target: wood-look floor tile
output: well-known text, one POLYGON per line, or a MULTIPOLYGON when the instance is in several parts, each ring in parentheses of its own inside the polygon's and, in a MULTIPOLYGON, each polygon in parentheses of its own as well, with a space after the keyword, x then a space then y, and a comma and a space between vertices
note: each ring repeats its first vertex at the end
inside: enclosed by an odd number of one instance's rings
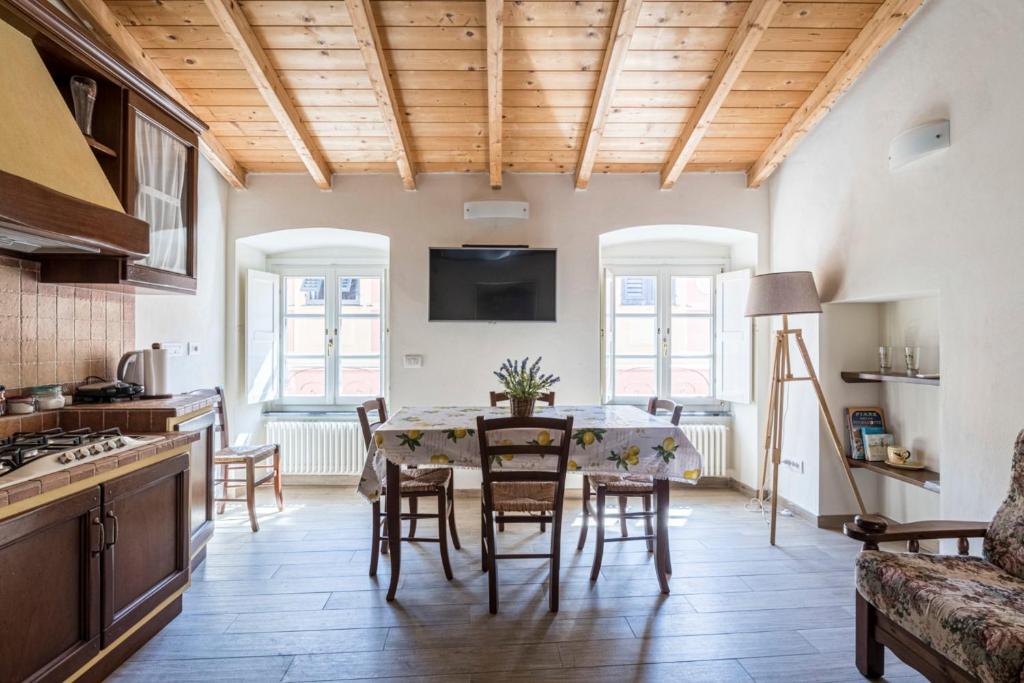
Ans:
POLYGON ((573 667, 583 667, 646 663, 654 663, 775 656, 816 653, 815 649, 795 631, 775 632, 770 637, 760 633, 719 634, 610 641, 590 643, 576 643, 560 645, 563 665, 573 667))
MULTIPOLYGON (((140 660, 225 658, 279 655, 298 655, 376 651, 383 649, 387 633, 386 629, 287 631, 275 632, 272 637, 262 633, 241 633, 194 635, 158 635, 135 654, 134 659, 140 660)), ((376 659, 379 655, 365 655, 376 659)))
POLYGON ((852 585, 845 587, 840 587, 798 590, 770 591, 753 591, 745 593, 711 594, 703 594, 688 596, 688 600, 698 612, 746 611, 750 610, 779 609, 796 607, 840 606, 852 602, 854 598, 854 589, 852 585))
MULTIPOLYGON (((455 502, 463 550, 450 549, 455 581, 444 580, 436 544, 403 544, 401 581, 396 602, 385 602, 390 558, 381 555, 377 579, 368 578, 370 507, 349 488, 286 488, 287 511, 278 514, 269 490, 259 492, 260 533, 251 533, 244 506, 233 505, 219 518, 207 560, 196 570, 180 616, 122 667, 114 681, 240 681, 365 680, 453 682, 518 680, 588 682, 648 681, 749 682, 751 677, 771 681, 860 681, 853 664, 853 562, 859 547, 836 532, 817 529, 794 517, 780 520, 778 547, 769 547, 762 517, 743 510, 745 499, 730 491, 673 490, 670 533, 674 573, 669 596, 660 595, 652 556, 641 542, 610 544, 597 582, 588 581, 595 546, 592 532, 582 553, 575 548, 581 521, 578 498, 568 501, 562 543, 560 612, 547 611, 547 561, 510 561, 499 564, 500 612, 492 616, 487 610, 487 576, 480 571, 478 499, 460 492, 455 502)), ((497 542, 509 552, 542 552, 550 548, 551 536, 532 525, 510 525, 497 542)), ((910 669, 893 660, 887 680, 920 681, 910 669)), ((435 535, 436 522, 420 523, 419 535, 435 535)), ((617 520, 611 516, 608 535, 618 535, 617 520)))
POLYGON ((514 645, 584 641, 612 640, 632 637, 632 632, 626 620, 621 618, 602 618, 590 620, 552 619, 528 625, 481 621, 465 626, 446 625, 443 630, 444 638, 438 640, 438 629, 430 626, 416 627, 391 628, 385 644, 385 650, 406 649, 427 649, 441 647, 449 647, 451 643, 468 643, 476 641, 486 643, 500 643, 505 646, 514 645))
POLYGON ((832 607, 803 608, 704 613, 681 613, 669 614, 653 613, 627 617, 635 637, 644 638, 690 635, 777 631, 797 631, 802 633, 801 629, 825 629, 852 626, 854 617, 832 607))
POLYGON ((128 661, 106 680, 111 683, 151 683, 164 680, 168 683, 207 683, 212 680, 221 683, 276 683, 281 681, 292 662, 291 656, 234 657, 233 658, 148 660, 133 658, 128 661))
POLYGON ((747 575, 742 577, 742 581, 754 590, 782 590, 816 588, 843 587, 848 587, 854 578, 852 568, 847 568, 841 571, 823 572, 812 572, 802 568, 794 573, 782 574, 758 575, 747 575))
MULTIPOLYGON (((864 683, 865 679, 857 672, 851 651, 847 656, 839 656, 835 653, 827 653, 808 655, 741 658, 740 663, 757 683, 790 683, 797 681, 804 683, 864 683)), ((926 682, 925 678, 903 663, 888 651, 885 659, 886 681, 904 680, 926 682)))
POLYGON ((238 614, 256 612, 297 611, 322 609, 331 595, 327 593, 250 596, 214 596, 194 595, 189 591, 184 594, 183 607, 186 614, 204 614, 227 613, 238 614))
POLYGON ((398 605, 390 608, 319 610, 288 612, 264 612, 238 615, 226 630, 230 633, 275 633, 283 631, 298 631, 332 629, 382 628, 397 626, 433 626, 469 623, 470 607, 462 605, 414 606, 398 605))
POLYGON ((190 593, 197 596, 268 595, 302 593, 324 593, 388 589, 387 578, 371 577, 364 575, 357 576, 294 579, 273 581, 257 579, 243 580, 204 581, 193 584, 190 593))
POLYGON ((629 666, 610 666, 586 668, 552 669, 538 671, 491 673, 471 677, 474 683, 501 683, 509 681, 529 681, 536 683, 676 683, 750 683, 751 678, 736 660, 714 660, 710 661, 679 662, 629 666))
MULTIPOLYGON (((490 647, 454 647, 423 650, 394 650, 372 656, 362 653, 296 656, 284 679, 289 682, 304 681, 346 680, 387 676, 436 676, 549 668, 561 665, 558 645, 509 647, 497 645, 490 647)), ((444 629, 438 629, 437 639, 445 639, 444 629)))

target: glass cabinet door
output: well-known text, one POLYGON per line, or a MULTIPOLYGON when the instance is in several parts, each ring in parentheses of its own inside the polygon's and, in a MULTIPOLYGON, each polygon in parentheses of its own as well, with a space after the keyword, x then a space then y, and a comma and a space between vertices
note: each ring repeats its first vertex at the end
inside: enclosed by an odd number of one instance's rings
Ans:
POLYGON ((150 224, 150 254, 138 264, 165 271, 188 275, 189 231, 185 223, 187 207, 187 179, 189 171, 189 147, 165 129, 136 111, 134 125, 134 137, 136 189, 134 216, 150 224))

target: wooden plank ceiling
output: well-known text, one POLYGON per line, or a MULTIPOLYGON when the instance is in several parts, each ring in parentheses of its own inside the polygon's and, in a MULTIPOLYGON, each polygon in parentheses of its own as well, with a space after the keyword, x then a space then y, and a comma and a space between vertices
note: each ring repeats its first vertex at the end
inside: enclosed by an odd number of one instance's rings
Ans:
POLYGON ((332 173, 399 172, 409 188, 416 172, 490 172, 491 185, 501 185, 500 171, 578 173, 578 187, 585 188, 591 172, 659 172, 667 189, 682 171, 749 171, 752 185, 763 181, 923 0, 798 1, 514 0, 510 1, 482 0, 107 0, 106 5, 152 62, 210 126, 212 135, 245 171, 311 173, 316 180, 321 157, 332 173), (488 61, 502 68, 488 80, 488 61), (502 34, 488 42, 488 25, 502 34), (239 44, 249 34, 249 49, 239 44))

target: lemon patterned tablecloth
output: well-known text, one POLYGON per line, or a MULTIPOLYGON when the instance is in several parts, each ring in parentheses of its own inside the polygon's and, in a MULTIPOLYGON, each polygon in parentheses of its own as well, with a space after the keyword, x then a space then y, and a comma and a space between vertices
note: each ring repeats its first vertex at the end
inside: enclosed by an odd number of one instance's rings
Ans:
MULTIPOLYGON (((534 415, 540 417, 575 418, 568 466, 570 472, 591 473, 633 473, 695 484, 701 475, 702 458, 679 427, 671 424, 667 417, 653 416, 634 406, 572 406, 538 407, 534 415)), ((507 407, 425 407, 401 409, 375 431, 357 490, 371 502, 379 499, 386 461, 406 465, 476 468, 480 466, 479 445, 476 429, 476 416, 491 418, 510 416, 507 407)), ((534 440, 543 445, 558 441, 558 434, 520 429, 494 433, 491 442, 526 443, 534 440)), ((541 458, 522 457, 518 463, 513 456, 503 456, 501 467, 544 468, 541 458)))

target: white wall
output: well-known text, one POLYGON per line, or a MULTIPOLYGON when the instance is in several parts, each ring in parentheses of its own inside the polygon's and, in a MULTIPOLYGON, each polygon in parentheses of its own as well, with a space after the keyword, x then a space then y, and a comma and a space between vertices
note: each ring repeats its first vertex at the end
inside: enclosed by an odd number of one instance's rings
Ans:
MULTIPOLYGON (((1008 485, 1013 439, 1024 423, 1020 396, 1024 365, 1019 342, 1024 336, 1024 280, 1020 276, 1020 256, 1024 251, 1024 195, 1020 189, 1024 136, 1018 134, 1024 103, 1024 42, 1020 38, 1024 7, 1018 0, 975 2, 933 0, 925 5, 844 98, 788 159, 770 181, 773 269, 813 269, 825 301, 892 300, 924 292, 939 293, 939 332, 942 342, 939 436, 942 478, 941 515, 950 519, 990 519, 1008 485), (895 134, 936 117, 952 120, 951 148, 892 173, 887 168, 888 144, 895 134)), ((807 406, 801 406, 797 429, 819 423, 807 406)), ((809 458, 816 457, 817 440, 801 444, 809 458)), ((844 368, 823 366, 820 374, 831 377, 844 368)))
MULTIPOLYGON (((286 228, 332 227, 375 232, 390 236, 390 401, 393 406, 420 404, 479 404, 494 385, 492 372, 506 356, 544 355, 544 366, 563 377, 556 389, 561 403, 592 403, 600 400, 599 315, 599 236, 608 231, 640 225, 689 224, 735 228, 755 233, 766 239, 768 222, 767 191, 746 189, 742 174, 687 174, 672 192, 659 192, 655 176, 596 176, 587 192, 576 192, 569 176, 505 174, 505 189, 490 191, 484 175, 421 175, 416 192, 404 192, 396 176, 338 176, 333 192, 321 192, 303 176, 251 176, 249 190, 232 193, 228 229, 229 244, 248 236, 286 228), (519 243, 559 249, 557 323, 427 323, 427 249, 432 246, 451 246, 466 243, 519 243), (465 221, 462 214, 463 201, 485 199, 527 200, 532 216, 526 221, 465 221), (402 355, 408 353, 423 354, 426 366, 415 371, 402 368, 402 355)), ((237 327, 237 310, 228 310, 229 324, 237 327)), ((229 358, 242 358, 229 350, 229 358)))
POLYGON ((169 376, 172 392, 182 392, 200 388, 209 388, 225 382, 225 301, 224 290, 226 261, 225 248, 228 194, 228 185, 206 160, 201 158, 199 167, 197 228, 199 244, 198 257, 198 290, 196 295, 141 294, 136 297, 136 341, 140 348, 146 348, 153 342, 192 342, 199 345, 199 354, 170 358, 169 376))

